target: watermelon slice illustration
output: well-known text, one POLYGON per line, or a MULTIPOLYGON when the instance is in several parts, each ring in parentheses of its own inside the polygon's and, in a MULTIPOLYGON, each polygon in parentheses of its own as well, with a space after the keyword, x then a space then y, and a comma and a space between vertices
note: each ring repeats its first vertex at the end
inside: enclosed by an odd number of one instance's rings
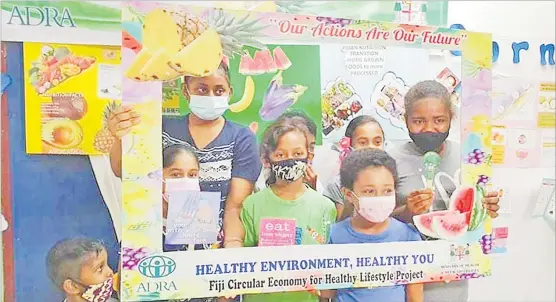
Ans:
POLYGON ((255 75, 254 67, 255 62, 254 61, 251 57, 249 53, 245 53, 247 54, 242 55, 240 60, 239 69, 239 73, 245 75, 255 75))
POLYGON ((122 32, 122 47, 131 49, 132 50, 136 53, 137 53, 142 49, 142 45, 132 36, 126 31, 124 29, 122 32))
POLYGON ((413 219, 414 224, 421 233, 429 237, 440 238, 439 233, 438 235, 432 227, 432 222, 434 217, 441 217, 447 215, 453 214, 457 214, 457 212, 450 210, 446 210, 444 211, 440 211, 432 212, 420 215, 414 216, 413 219))
POLYGON ((277 46, 273 51, 273 55, 275 64, 277 69, 280 70, 286 70, 291 67, 292 64, 290 60, 280 46, 277 46))
POLYGON ((438 236, 438 238, 446 240, 453 240, 457 239, 461 237, 467 232, 468 226, 467 221, 467 217, 466 213, 448 213, 450 214, 439 216, 434 216, 432 219, 432 229, 438 236))
POLYGON ((485 194, 484 189, 479 186, 463 186, 456 189, 452 195, 450 201, 449 209, 466 215, 466 222, 470 231, 477 229, 484 221, 488 215, 482 203, 482 200, 485 194))
POLYGON ((254 66, 255 66, 255 70, 258 74, 267 73, 273 73, 277 71, 276 65, 269 49, 264 49, 266 50, 258 50, 256 51, 253 59, 255 63, 254 66))

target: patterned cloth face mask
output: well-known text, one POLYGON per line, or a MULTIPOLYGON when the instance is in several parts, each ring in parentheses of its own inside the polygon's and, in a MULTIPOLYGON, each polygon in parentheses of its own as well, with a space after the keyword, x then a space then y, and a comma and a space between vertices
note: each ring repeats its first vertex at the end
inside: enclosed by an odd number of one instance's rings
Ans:
POLYGON ((271 164, 271 169, 278 180, 279 178, 288 182, 293 182, 304 176, 307 168, 307 159, 287 159, 289 160, 278 161, 271 164))
POLYGON ((98 284, 85 287, 88 289, 81 295, 85 300, 91 302, 104 302, 108 301, 111 297, 113 292, 113 285, 114 279, 109 277, 105 282, 98 284))

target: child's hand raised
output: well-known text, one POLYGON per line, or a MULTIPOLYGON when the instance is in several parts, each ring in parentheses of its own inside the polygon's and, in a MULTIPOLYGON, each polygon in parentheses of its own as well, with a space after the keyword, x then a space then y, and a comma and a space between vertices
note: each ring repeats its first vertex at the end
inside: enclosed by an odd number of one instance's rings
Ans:
POLYGON ((317 190, 316 185, 317 187, 317 180, 318 174, 313 170, 312 166, 308 165, 306 170, 305 177, 305 181, 313 190, 317 190))
POLYGON ((425 189, 417 191, 410 193, 407 199, 407 208, 412 215, 418 215, 426 213, 430 208, 432 204, 433 200, 433 194, 432 189, 428 188, 430 189, 425 189))

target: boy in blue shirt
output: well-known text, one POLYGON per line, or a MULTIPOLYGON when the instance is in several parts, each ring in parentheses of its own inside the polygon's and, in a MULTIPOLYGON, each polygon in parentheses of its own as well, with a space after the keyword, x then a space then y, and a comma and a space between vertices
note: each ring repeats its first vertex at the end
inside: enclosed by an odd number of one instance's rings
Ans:
MULTIPOLYGON (((390 217, 395 207, 395 185, 397 181, 396 161, 385 152, 377 149, 362 149, 350 153, 343 162, 340 172, 340 176, 343 194, 347 200, 353 204, 356 213, 353 218, 348 218, 331 226, 329 244, 375 243, 409 241, 420 241, 421 237, 417 230, 408 225, 390 217)), ((373 301, 388 302, 423 302, 423 284, 408 284, 371 288, 353 288, 337 289, 336 294, 338 302, 356 301, 361 302, 373 301)), ((335 294, 331 291, 327 291, 326 296, 330 297, 335 294)))

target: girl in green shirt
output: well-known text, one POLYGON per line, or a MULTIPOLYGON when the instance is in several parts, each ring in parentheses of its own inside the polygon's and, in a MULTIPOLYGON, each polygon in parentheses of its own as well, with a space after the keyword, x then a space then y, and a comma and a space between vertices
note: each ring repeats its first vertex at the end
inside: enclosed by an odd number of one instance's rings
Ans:
MULTIPOLYGON (((336 210, 334 204, 304 183, 304 176, 306 172, 308 161, 312 159, 312 155, 309 151, 309 141, 307 137, 308 130, 301 125, 289 122, 285 119, 272 124, 265 132, 261 146, 261 153, 264 165, 271 168, 272 173, 267 180, 268 187, 248 197, 244 202, 241 217, 246 233, 244 243, 245 247, 262 246, 272 246, 326 244, 329 233, 330 225, 335 222, 336 210)), ((304 291, 246 295, 243 300, 247 302, 290 302, 319 301, 319 296, 306 290, 304 291)))

